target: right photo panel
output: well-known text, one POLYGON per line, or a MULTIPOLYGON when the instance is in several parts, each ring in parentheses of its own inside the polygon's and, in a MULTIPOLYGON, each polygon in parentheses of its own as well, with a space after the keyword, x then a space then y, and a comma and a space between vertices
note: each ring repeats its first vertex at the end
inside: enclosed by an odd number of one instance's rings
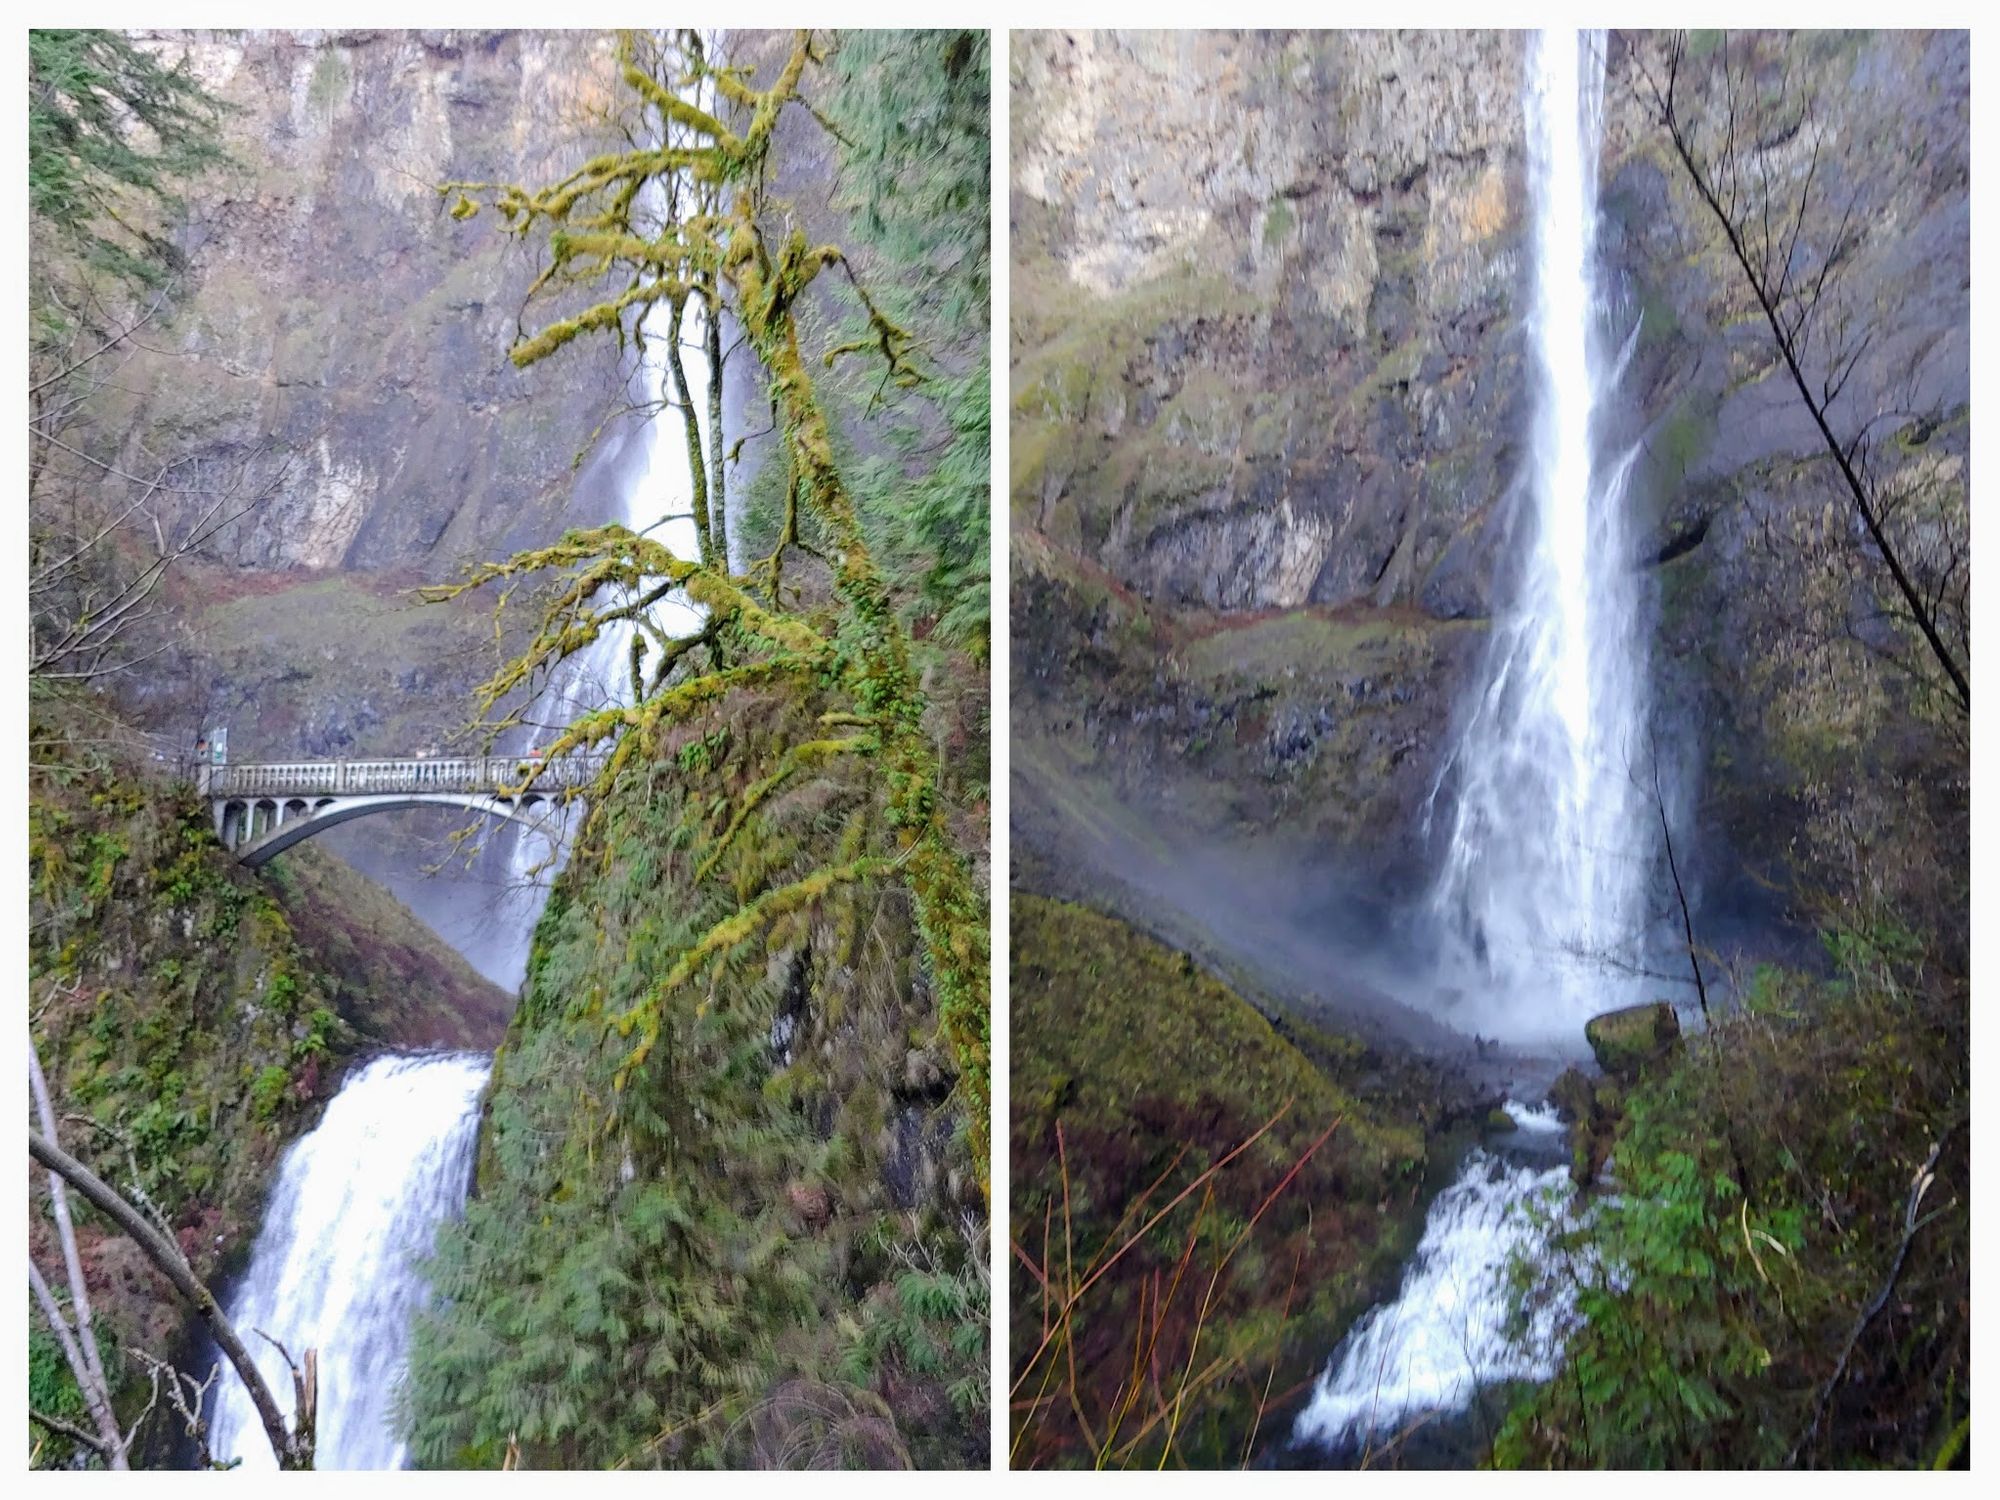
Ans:
POLYGON ((1964 32, 1013 32, 1011 66, 1011 889, 1009 1462, 1015 1467, 1954 1467, 1969 1461, 1969 38, 1964 32))

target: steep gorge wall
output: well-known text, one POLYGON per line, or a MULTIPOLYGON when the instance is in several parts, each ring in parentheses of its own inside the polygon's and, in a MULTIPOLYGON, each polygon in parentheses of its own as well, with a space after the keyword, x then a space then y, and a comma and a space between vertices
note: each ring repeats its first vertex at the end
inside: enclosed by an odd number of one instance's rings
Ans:
POLYGON ((268 449, 293 470, 271 501, 227 539, 222 553, 237 566, 419 570, 431 577, 522 540, 539 539, 569 496, 572 460, 618 385, 615 358, 551 371, 516 371, 504 357, 535 264, 529 252, 495 234, 460 227, 435 187, 449 179, 532 181, 578 163, 589 148, 587 111, 603 102, 611 77, 607 40, 595 34, 454 32, 263 32, 200 35, 185 46, 194 73, 231 108, 224 137, 237 163, 199 184, 183 236, 190 270, 161 355, 136 365, 133 443, 172 433, 190 455, 268 449))
POLYGON ((419 607, 407 590, 609 513, 616 453, 575 464, 624 388, 618 355, 607 347, 542 370, 516 371, 506 357, 537 258, 489 225, 456 223, 435 186, 447 180, 550 181, 589 155, 603 128, 593 117, 615 79, 607 34, 455 31, 279 31, 150 33, 152 46, 187 63, 228 108, 223 136, 235 162, 196 183, 181 236, 188 269, 98 421, 123 436, 125 468, 181 460, 182 484, 234 482, 269 498, 227 529, 178 590, 174 607, 190 638, 170 674, 231 726, 239 756, 392 752, 438 741, 469 716, 467 693, 495 659, 480 608, 419 607))
MULTIPOLYGON (((1013 519, 1017 720, 1024 729, 1029 843, 1081 779, 1218 837, 1290 835, 1420 879, 1419 819, 1505 566, 1529 399, 1525 354, 1527 195, 1520 96, 1525 40, 1519 33, 1074 33, 1018 33, 1014 41, 1013 519)), ((1700 752, 1727 759, 1747 807, 1781 774, 1764 710, 1786 691, 1747 643, 1765 641, 1795 584, 1755 544, 1770 514, 1817 510, 1834 497, 1809 423, 1644 98, 1630 37, 1614 33, 1608 49, 1602 248, 1620 323, 1637 330, 1619 434, 1640 447, 1630 501, 1639 507, 1662 606, 1662 692, 1715 732, 1700 752)), ((1910 400, 1948 414, 1921 452, 1884 451, 1963 487, 1967 374, 1966 42, 1951 32, 1758 39, 1758 85, 1813 91, 1817 115, 1797 143, 1768 143, 1782 180, 1804 172, 1809 139, 1822 142, 1819 191, 1870 226, 1847 277, 1848 295, 1885 328, 1843 400, 1851 413, 1910 400)), ((1785 847, 1784 828, 1763 831, 1767 854, 1785 847)))
POLYGON ((1429 597, 1453 613, 1450 579, 1429 576, 1456 532, 1491 503, 1519 420, 1514 306, 1520 225, 1518 43, 1483 34, 1083 34, 1017 37, 1015 496, 1042 532, 1098 561, 1144 595, 1169 604, 1235 609, 1429 597))

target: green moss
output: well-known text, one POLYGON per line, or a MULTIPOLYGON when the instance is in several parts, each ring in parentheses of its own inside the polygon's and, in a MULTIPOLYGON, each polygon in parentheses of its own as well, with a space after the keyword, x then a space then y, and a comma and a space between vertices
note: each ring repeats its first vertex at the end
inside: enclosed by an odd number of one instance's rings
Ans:
MULTIPOLYGON (((1277 1123, 1215 1179, 1206 1211, 1170 1214, 1094 1286, 1076 1339, 1085 1406, 1105 1410, 1125 1373, 1129 1338, 1142 1319, 1141 1290, 1172 1271, 1192 1236, 1204 1286, 1216 1255, 1256 1218, 1257 1228, 1232 1251, 1229 1274, 1215 1282, 1200 1336, 1203 1359, 1220 1359, 1227 1373, 1188 1410, 1174 1460, 1196 1466, 1238 1462, 1267 1373, 1284 1389, 1322 1359, 1348 1320, 1378 1291, 1416 1234, 1425 1153, 1424 1131, 1347 1092, 1243 999, 1191 962, 1114 919, 1017 891, 1012 901, 1012 1204, 1015 1239, 1033 1259, 1056 1255, 1082 1268, 1120 1240, 1114 1231, 1148 1184, 1158 1182, 1151 1210, 1276 1118, 1277 1123), (1301 1160, 1297 1177, 1279 1194, 1272 1191, 1301 1160)), ((1028 1422, 1016 1462, 1087 1463, 1091 1451, 1065 1414, 1028 1422)), ((1031 1356, 1041 1340, 1039 1283, 1015 1265, 1013 1337, 1017 1363, 1031 1356)), ((1328 1059, 1353 1055, 1350 1040, 1317 1034, 1328 1059)), ((1120 1461, 1152 1463, 1160 1456, 1157 1441, 1120 1461)))
POLYGON ((329 115, 342 100, 351 87, 350 69, 340 52, 330 48, 321 52, 315 62, 308 84, 307 100, 315 112, 329 115))
POLYGON ((1701 409, 1692 396, 1683 396, 1659 431, 1652 445, 1657 460, 1671 481, 1698 467, 1714 439, 1714 413, 1701 409))
POLYGON ((1275 248, 1290 236, 1295 226, 1295 215, 1290 203, 1282 198, 1276 198, 1265 208, 1262 235, 1263 245, 1267 250, 1275 248))
POLYGON ((1635 1077, 1643 1068, 1668 1053, 1679 1040, 1680 1029, 1673 1005, 1663 1001, 1623 1009, 1594 1017, 1585 1026, 1586 1037, 1600 1066, 1608 1074, 1626 1078, 1635 1077))

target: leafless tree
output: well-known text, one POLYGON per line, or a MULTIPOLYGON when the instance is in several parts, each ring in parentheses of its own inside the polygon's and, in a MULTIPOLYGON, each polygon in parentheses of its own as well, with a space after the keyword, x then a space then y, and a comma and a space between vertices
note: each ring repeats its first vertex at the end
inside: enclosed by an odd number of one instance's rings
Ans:
MULTIPOLYGON (((57 1234, 62 1250, 72 1312, 66 1316, 31 1253, 29 1260, 30 1288, 83 1394, 94 1430, 86 1430, 53 1415, 31 1412, 34 1421, 97 1452, 109 1469, 129 1469, 132 1443, 157 1402, 166 1377, 155 1360, 151 1399, 129 1428, 120 1430, 99 1350, 89 1294, 67 1195, 71 1186, 131 1239, 202 1320, 247 1389, 282 1469, 312 1468, 317 1395, 315 1350, 306 1351, 302 1366, 272 1340, 293 1370, 296 1405, 295 1425, 288 1428, 267 1383, 211 1291, 197 1277, 171 1235, 59 1145, 51 1098, 31 1033, 30 1078, 38 1125, 29 1135, 30 1155, 47 1170, 57 1234)), ((172 1371, 172 1400, 187 1418, 187 1400, 207 1389, 172 1371)))
POLYGON ((1963 488, 1922 463, 1890 461, 1882 440, 1902 433, 1926 441, 1945 414, 1920 400, 1915 365, 1903 373, 1906 398, 1857 407, 1855 377, 1883 352, 1885 315, 1848 294, 1847 275, 1863 251, 1869 217, 1861 183, 1829 202, 1832 171, 1812 89, 1786 66, 1759 70, 1753 43, 1733 48, 1727 36, 1701 60, 1693 57, 1685 34, 1674 34, 1654 62, 1635 49, 1641 97, 1655 115, 1768 330, 1772 349, 1815 428, 1856 526, 1816 539, 1822 560, 1866 580, 1879 603, 1848 615, 1845 633, 1969 717, 1970 515, 1963 488))
POLYGON ((61 343, 31 346, 28 400, 30 679, 37 684, 94 682, 132 670, 166 648, 145 626, 154 613, 159 587, 174 566, 201 553, 227 528, 267 501, 287 480, 287 468, 256 452, 234 460, 151 458, 124 434, 103 431, 103 411, 145 330, 160 319, 167 292, 161 291, 143 308, 122 318, 98 306, 65 319, 69 333, 61 343))

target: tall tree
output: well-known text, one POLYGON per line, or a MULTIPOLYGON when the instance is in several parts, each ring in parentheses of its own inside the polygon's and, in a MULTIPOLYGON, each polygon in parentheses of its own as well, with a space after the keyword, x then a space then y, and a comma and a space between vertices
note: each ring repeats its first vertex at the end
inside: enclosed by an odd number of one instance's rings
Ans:
MULTIPOLYGON (((644 1066, 661 1033, 661 1011, 722 956, 845 884, 892 881, 910 893, 942 1027, 956 1056, 976 1162, 986 1160, 988 947, 985 904, 952 827, 951 810, 891 575, 877 562, 808 367, 797 314, 800 300, 820 276, 839 271, 862 308, 868 332, 825 353, 827 367, 853 354, 879 359, 882 381, 906 389, 921 384, 910 333, 885 313, 837 248, 775 224, 766 196, 775 131, 786 108, 805 105, 801 84, 820 56, 811 34, 801 31, 769 88, 753 88, 742 73, 689 47, 677 88, 643 67, 633 38, 620 44, 623 84, 664 127, 654 139, 599 156, 550 186, 448 183, 457 217, 492 211, 512 234, 541 240, 550 259, 533 295, 595 287, 601 299, 521 337, 510 352, 517 367, 539 363, 585 337, 633 338, 650 309, 688 298, 709 278, 766 376, 789 480, 786 524, 770 555, 735 576, 722 556, 679 559, 661 541, 614 526, 569 534, 556 544, 475 569, 464 583, 430 591, 433 598, 557 575, 528 647, 482 687, 488 710, 503 708, 621 620, 648 632, 634 647, 636 701, 581 715, 549 746, 549 757, 615 742, 592 801, 624 774, 664 754, 664 735, 739 691, 832 692, 838 706, 819 716, 823 736, 786 745, 770 756, 767 774, 735 798, 702 872, 709 877, 761 807, 789 785, 837 762, 858 768, 880 799, 884 830, 873 841, 743 904, 688 943, 678 958, 614 1024, 632 1042, 623 1077, 644 1066), (807 613, 786 603, 785 566, 818 553, 801 542, 802 520, 823 539, 832 611, 807 613), (647 611, 677 593, 707 612, 700 632, 670 641, 651 627, 647 611), (705 83, 721 103, 715 113, 692 101, 705 83)), ((690 449, 690 483, 697 483, 701 455, 690 449)))
POLYGON ((56 303, 65 289, 55 279, 66 259, 125 287, 158 288, 179 268, 181 257, 171 238, 187 180, 224 160, 218 130, 221 109, 184 63, 169 68, 117 30, 30 30, 28 52, 29 212, 41 250, 33 277, 40 319, 51 328, 92 315, 89 308, 56 303))

